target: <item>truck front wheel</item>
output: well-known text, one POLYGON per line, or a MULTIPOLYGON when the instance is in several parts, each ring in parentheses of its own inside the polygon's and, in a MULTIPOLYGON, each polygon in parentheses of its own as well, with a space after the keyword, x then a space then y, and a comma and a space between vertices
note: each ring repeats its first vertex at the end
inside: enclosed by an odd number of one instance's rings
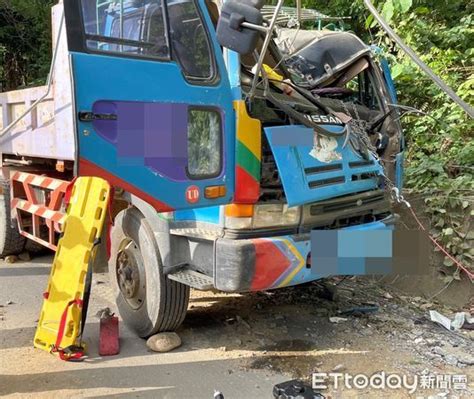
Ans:
POLYGON ((189 287, 171 280, 164 275, 158 246, 151 227, 141 212, 135 208, 130 208, 119 213, 116 218, 111 234, 111 256, 109 262, 109 272, 114 291, 119 312, 125 323, 141 337, 145 338, 157 333, 176 330, 184 320, 188 306, 189 296, 189 287))
POLYGON ((4 257, 10 255, 18 255, 23 251, 25 244, 25 239, 19 232, 17 226, 13 226, 11 220, 10 195, 10 186, 9 181, 2 179, 0 181, 0 257, 4 257))

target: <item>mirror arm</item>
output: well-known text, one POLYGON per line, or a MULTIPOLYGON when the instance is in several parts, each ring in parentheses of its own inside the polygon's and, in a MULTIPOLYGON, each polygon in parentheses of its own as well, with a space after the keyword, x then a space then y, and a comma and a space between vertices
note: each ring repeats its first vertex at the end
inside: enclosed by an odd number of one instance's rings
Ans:
POLYGON ((277 5, 269 27, 267 28, 267 32, 261 51, 254 78, 251 89, 248 96, 251 100, 255 95, 260 74, 263 64, 265 56, 269 46, 272 39, 272 35, 276 25, 278 16, 285 0, 279 0, 277 5))
POLYGON ((257 25, 247 22, 242 22, 241 25, 241 27, 247 28, 267 34, 269 32, 269 28, 263 26, 257 25))

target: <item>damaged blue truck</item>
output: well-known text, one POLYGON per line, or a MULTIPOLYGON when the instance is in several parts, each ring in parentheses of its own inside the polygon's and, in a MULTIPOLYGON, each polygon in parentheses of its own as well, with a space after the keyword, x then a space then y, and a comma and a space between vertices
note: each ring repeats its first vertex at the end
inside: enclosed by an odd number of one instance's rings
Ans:
MULTIPOLYGON (((0 247, 3 256, 22 251, 26 240, 54 249, 61 232, 61 219, 53 219, 63 211, 59 185, 80 176, 104 177, 115 189, 108 265, 121 317, 141 337, 178 328, 186 314, 190 289, 242 292, 266 290, 301 284, 326 277, 311 255, 311 232, 315 230, 370 230, 393 229, 397 218, 392 209, 391 191, 402 187, 404 139, 396 108, 396 96, 387 63, 353 33, 313 28, 320 21, 333 21, 315 10, 266 5, 260 0, 231 1, 207 0, 65 0, 54 9, 56 38, 52 90, 42 101, 52 101, 49 124, 38 115, 27 124, 6 129, 1 146, 3 187, 0 247)), ((13 121, 8 96, 0 95, 4 129, 13 121)), ((13 94, 31 106, 31 97, 20 91, 13 94)))

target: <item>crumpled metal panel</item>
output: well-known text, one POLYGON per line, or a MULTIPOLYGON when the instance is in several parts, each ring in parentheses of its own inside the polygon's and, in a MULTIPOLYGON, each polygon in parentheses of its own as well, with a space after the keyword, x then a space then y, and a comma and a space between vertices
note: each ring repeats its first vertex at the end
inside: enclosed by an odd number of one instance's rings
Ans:
MULTIPOLYGON (((350 143, 343 147, 345 139, 343 133, 338 138, 318 136, 319 145, 314 144, 316 139, 313 130, 300 126, 266 127, 265 132, 273 153, 284 189, 288 205, 296 206, 354 193, 375 190, 380 186, 380 181, 383 171, 381 166, 372 155, 367 161, 361 157, 352 149, 350 143)), ((326 125, 326 129, 336 132, 343 130, 340 126, 334 126, 326 125)))

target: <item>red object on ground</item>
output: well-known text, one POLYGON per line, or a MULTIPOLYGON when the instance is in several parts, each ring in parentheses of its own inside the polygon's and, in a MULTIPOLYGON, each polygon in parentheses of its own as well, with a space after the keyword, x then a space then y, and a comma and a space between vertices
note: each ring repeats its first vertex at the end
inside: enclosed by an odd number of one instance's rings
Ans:
POLYGON ((115 316, 104 318, 103 317, 100 321, 99 353, 99 355, 104 356, 111 356, 119 354, 120 350, 119 341, 119 319, 115 316))

